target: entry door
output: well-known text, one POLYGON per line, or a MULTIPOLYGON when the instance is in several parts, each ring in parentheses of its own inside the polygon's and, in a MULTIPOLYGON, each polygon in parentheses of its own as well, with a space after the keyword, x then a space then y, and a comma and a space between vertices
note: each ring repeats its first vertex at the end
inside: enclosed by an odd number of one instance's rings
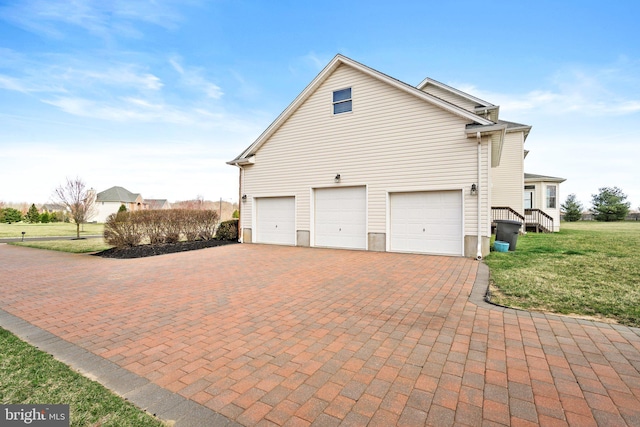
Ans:
POLYGON ((295 245, 295 197, 267 197, 267 198, 256 198, 256 243, 264 243, 288 245, 295 245))
POLYGON ((462 196, 461 191, 435 191, 433 192, 420 192, 394 193, 390 195, 390 251, 453 255, 463 255, 462 247, 462 196))
POLYGON ((524 208, 527 209, 533 209, 534 203, 534 190, 525 189, 524 194, 524 208))
POLYGON ((366 187, 347 187, 341 188, 315 189, 315 246, 355 249, 366 249, 366 187))

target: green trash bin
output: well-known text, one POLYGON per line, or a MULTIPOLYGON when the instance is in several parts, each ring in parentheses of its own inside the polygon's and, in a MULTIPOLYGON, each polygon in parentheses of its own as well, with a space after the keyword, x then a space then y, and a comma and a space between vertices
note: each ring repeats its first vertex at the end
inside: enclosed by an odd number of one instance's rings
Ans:
POLYGON ((496 220, 496 241, 500 241, 505 242, 509 244, 509 251, 515 251, 519 232, 522 223, 518 221, 508 220, 496 220))

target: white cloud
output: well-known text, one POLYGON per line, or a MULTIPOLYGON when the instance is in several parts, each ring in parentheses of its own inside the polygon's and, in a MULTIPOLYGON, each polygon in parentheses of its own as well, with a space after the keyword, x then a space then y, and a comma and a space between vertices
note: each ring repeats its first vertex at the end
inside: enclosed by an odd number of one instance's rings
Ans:
POLYGON ((184 4, 177 0, 116 0, 104 1, 82 0, 23 0, 0 8, 0 17, 24 29, 52 38, 64 38, 70 27, 80 28, 95 36, 107 39, 115 36, 139 38, 143 35, 133 24, 137 22, 145 22, 168 29, 176 29, 183 19, 176 6, 184 4))
POLYGON ((551 115, 573 113, 591 116, 611 116, 632 114, 640 112, 640 64, 624 61, 620 61, 615 64, 594 69, 582 66, 574 66, 561 68, 548 78, 545 86, 524 93, 505 93, 486 91, 478 88, 473 85, 452 83, 452 86, 500 106, 502 112, 509 114, 513 113, 532 112, 551 115))
POLYGON ((209 98, 216 100, 221 98, 224 94, 221 88, 217 85, 209 81, 203 76, 204 72, 203 68, 191 67, 186 67, 181 64, 181 58, 175 56, 169 59, 168 61, 177 72, 180 76, 180 80, 183 85, 197 91, 204 93, 209 98))

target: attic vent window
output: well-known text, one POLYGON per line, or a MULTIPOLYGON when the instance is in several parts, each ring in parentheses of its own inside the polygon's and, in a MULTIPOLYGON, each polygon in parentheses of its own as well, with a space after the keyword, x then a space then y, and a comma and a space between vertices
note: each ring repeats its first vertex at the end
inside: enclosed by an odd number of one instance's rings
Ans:
POLYGON ((345 89, 339 90, 333 92, 333 114, 339 114, 352 111, 352 92, 350 87, 345 89))

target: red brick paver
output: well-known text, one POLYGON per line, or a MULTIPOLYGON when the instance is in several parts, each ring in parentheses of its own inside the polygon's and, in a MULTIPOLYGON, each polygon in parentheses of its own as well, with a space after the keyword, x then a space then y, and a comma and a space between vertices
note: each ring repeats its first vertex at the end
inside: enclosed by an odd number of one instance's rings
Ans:
POLYGON ((415 255, 252 245, 236 245, 135 260, 113 260, 0 245, 0 308, 116 364, 245 425, 540 425, 557 426, 614 425, 640 426, 640 331, 632 328, 504 309, 469 300, 481 264, 469 259, 415 255))

